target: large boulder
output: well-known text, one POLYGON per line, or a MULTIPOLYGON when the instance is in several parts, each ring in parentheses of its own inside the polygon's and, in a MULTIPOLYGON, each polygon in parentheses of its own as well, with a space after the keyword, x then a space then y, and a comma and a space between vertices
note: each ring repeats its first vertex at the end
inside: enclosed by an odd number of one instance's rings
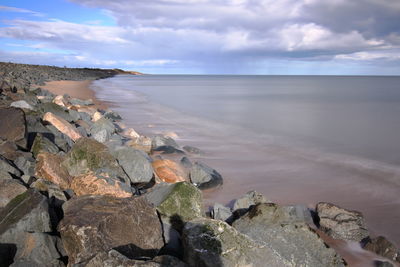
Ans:
POLYGON ((60 118, 64 119, 65 121, 72 122, 73 120, 73 119, 69 114, 66 109, 54 103, 44 103, 40 105, 40 110, 44 113, 51 113, 60 118))
POLYGON ((184 260, 191 266, 207 267, 222 266, 228 267, 247 266, 261 267, 264 266, 294 266, 291 261, 281 257, 274 249, 254 241, 247 236, 241 233, 226 223, 221 221, 205 218, 198 218, 186 223, 183 229, 184 260))
POLYGON ((319 218, 319 224, 321 229, 330 236, 336 239, 351 240, 359 242, 368 237, 369 233, 362 214, 357 211, 353 211, 342 208, 330 203, 321 202, 316 205, 316 211, 319 218))
POLYGON ((157 185, 147 194, 145 196, 157 209, 161 215, 168 217, 174 217, 175 220, 188 221, 195 218, 203 216, 203 210, 202 195, 200 191, 195 187, 189 183, 185 182, 180 182, 173 184, 161 183, 157 185))
POLYGON ((177 144, 175 140, 170 137, 161 135, 157 135, 152 138, 152 150, 157 150, 157 148, 162 147, 172 147, 176 149, 179 149, 179 145, 177 144))
POLYGON ((118 198, 107 196, 96 196, 84 196, 73 198, 63 205, 64 217, 58 227, 64 246, 69 258, 69 264, 79 263, 90 259, 98 253, 108 251, 113 248, 129 258, 154 257, 164 245, 161 226, 156 210, 143 197, 131 198, 118 198))
POLYGON ((0 139, 13 142, 22 147, 26 147, 27 144, 26 123, 25 115, 22 109, 16 108, 5 108, 0 110, 0 139))
POLYGON ((132 196, 132 190, 127 184, 122 182, 115 178, 110 177, 106 174, 95 174, 92 172, 90 173, 81 175, 73 178, 71 184, 71 188, 77 196, 88 195, 104 195, 111 196, 119 198, 126 198, 132 196))
POLYGON ((23 174, 30 176, 33 176, 35 171, 35 159, 28 153, 24 154, 26 155, 22 155, 15 159, 14 162, 17 168, 23 172, 23 174))
POLYGON ((59 148, 52 142, 42 134, 40 133, 38 133, 35 138, 31 148, 31 151, 34 157, 36 158, 39 154, 41 152, 48 152, 54 154, 58 153, 59 152, 59 148))
POLYGON ((43 233, 34 233, 24 232, 16 232, 11 235, 8 235, 7 238, 3 238, 1 243, 5 242, 5 248, 0 249, 0 266, 8 266, 8 263, 14 262, 11 266, 30 266, 35 267, 46 266, 53 267, 60 266, 65 266, 62 261, 59 260, 61 257, 57 247, 58 237, 43 233), (15 254, 12 260, 13 253, 15 254))
POLYGON ((50 123, 59 131, 68 137, 75 142, 79 139, 83 137, 82 136, 78 130, 72 125, 67 121, 61 117, 57 116, 51 112, 47 112, 43 117, 43 120, 50 123))
POLYGON ((130 259, 115 250, 111 250, 107 252, 100 252, 86 263, 80 264, 76 267, 96 267, 100 266, 105 267, 112 267, 116 266, 123 267, 186 267, 187 265, 176 258, 167 255, 155 257, 153 260, 144 261, 140 260, 136 260, 130 259))
POLYGON ((123 169, 129 178, 132 183, 146 183, 150 182, 153 177, 153 169, 151 165, 151 159, 145 152, 129 147, 120 147, 113 152, 119 164, 123 169))
POLYGON ((20 182, 15 179, 0 179, 0 209, 5 207, 12 199, 19 195, 23 193, 28 189, 20 183, 20 182))
POLYGON ((255 205, 262 203, 267 203, 271 202, 261 194, 255 191, 250 191, 245 194, 239 198, 234 201, 233 205, 233 209, 234 211, 239 210, 245 210, 247 211, 250 206, 255 205))
POLYGON ((90 138, 81 138, 71 149, 67 154, 63 164, 67 169, 70 175, 75 176, 86 174, 90 172, 99 173, 108 173, 109 176, 116 177, 127 183, 131 182, 130 181, 114 157, 110 153, 108 149, 105 145, 90 138))
POLYGON ((201 189, 206 189, 222 185, 223 181, 222 177, 217 171, 205 164, 204 163, 196 162, 192 167, 190 173, 190 178, 193 184, 194 184, 201 189))
POLYGON ((11 200, 0 212, 0 234, 0 243, 4 243, 2 240, 7 237, 21 231, 30 232, 52 232, 48 203, 45 197, 36 191, 30 189, 11 200))
POLYGON ((384 237, 380 236, 375 238, 368 240, 364 246, 364 249, 371 251, 379 255, 387 258, 393 261, 400 263, 400 249, 398 248, 392 243, 384 237))
POLYGON ((109 120, 103 117, 99 119, 91 126, 90 131, 91 136, 96 140, 102 143, 103 143, 109 140, 112 134, 116 132, 116 129, 113 123, 109 120))
POLYGON ((275 254, 296 266, 344 266, 342 259, 337 255, 333 249, 328 248, 319 236, 300 218, 294 214, 289 212, 284 208, 272 203, 265 203, 252 206, 247 213, 232 224, 233 227, 243 234, 273 250, 275 254))
POLYGON ((212 218, 217 220, 226 221, 230 218, 232 217, 232 212, 230 208, 218 203, 215 203, 211 211, 211 216, 212 218))
POLYGON ((38 178, 42 178, 58 185, 63 189, 69 189, 72 178, 69 174, 65 166, 63 165, 64 157, 46 152, 41 152, 37 157, 37 161, 35 173, 38 178))
POLYGON ((18 100, 20 101, 15 101, 10 104, 11 107, 19 108, 29 110, 35 110, 35 108, 24 100, 18 100))
POLYGON ((184 170, 178 164, 173 161, 165 159, 166 160, 160 159, 162 160, 157 160, 152 163, 155 172, 160 180, 164 182, 171 183, 183 182, 189 180, 184 177, 186 176, 184 170))

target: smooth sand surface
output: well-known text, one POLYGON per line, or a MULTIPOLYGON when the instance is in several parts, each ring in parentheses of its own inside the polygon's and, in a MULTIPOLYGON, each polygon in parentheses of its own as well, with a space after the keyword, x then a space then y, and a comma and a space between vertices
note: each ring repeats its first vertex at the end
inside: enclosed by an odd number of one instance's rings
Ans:
POLYGON ((92 82, 91 80, 77 81, 67 81, 54 81, 48 82, 43 86, 41 88, 45 89, 56 95, 62 95, 67 94, 74 98, 85 100, 92 99, 97 108, 101 109, 105 109, 110 108, 111 104, 104 101, 99 101, 96 97, 94 91, 89 88, 92 82))

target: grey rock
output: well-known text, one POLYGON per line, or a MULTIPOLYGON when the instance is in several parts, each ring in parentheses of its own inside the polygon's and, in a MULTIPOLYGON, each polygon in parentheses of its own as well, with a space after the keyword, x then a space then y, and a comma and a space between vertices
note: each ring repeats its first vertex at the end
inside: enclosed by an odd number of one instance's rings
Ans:
POLYGON ((87 131, 84 127, 80 126, 78 126, 77 129, 81 135, 82 137, 86 137, 88 136, 88 132, 87 131))
MULTIPOLYGON (((186 182, 181 182, 173 184, 161 183, 153 187, 152 190, 145 195, 149 202, 153 204, 161 215, 167 217, 174 217, 173 220, 178 220, 182 222, 203 216, 204 212, 203 213, 202 195, 200 191, 194 186, 186 182)), ((172 224, 176 222, 169 222, 172 224)))
POLYGON ((178 259, 171 256, 167 256, 167 255, 155 257, 154 259, 146 261, 140 260, 136 260, 130 259, 115 250, 111 250, 107 252, 100 252, 86 263, 76 265, 75 267, 96 267, 100 266, 107 267, 112 267, 116 266, 123 267, 186 267, 187 265, 178 259))
POLYGON ((84 106, 93 105, 93 101, 91 99, 87 100, 83 100, 74 98, 70 98, 69 101, 72 105, 79 105, 84 106))
POLYGON ((392 243, 384 237, 380 236, 369 240, 364 244, 363 248, 367 250, 371 251, 379 255, 389 259, 396 262, 400 263, 400 249, 398 248, 392 243))
POLYGON ((14 163, 18 168, 18 169, 22 171, 24 175, 34 176, 35 172, 35 161, 32 157, 28 157, 20 156, 14 162, 14 163))
POLYGON ((0 218, 4 218, 0 222, 0 243, 4 243, 2 241, 3 235, 11 235, 21 231, 30 232, 51 232, 52 230, 47 199, 42 195, 36 191, 31 189, 19 195, 10 201, 0 212, 0 218))
POLYGON ((40 152, 48 152, 53 154, 57 154, 59 152, 59 148, 51 141, 42 134, 38 133, 35 138, 31 148, 31 152, 32 152, 35 159, 40 152))
POLYGON ((234 211, 239 210, 247 210, 250 206, 255 205, 261 203, 271 203, 270 201, 266 199, 263 195, 255 191, 250 191, 246 193, 246 194, 239 198, 234 201, 233 205, 233 209, 234 211))
POLYGON ((14 175, 18 177, 21 175, 21 172, 16 168, 12 165, 12 163, 2 156, 0 154, 0 171, 4 173, 4 174, 7 173, 14 175))
POLYGON ((98 141, 99 142, 103 143, 107 141, 109 141, 108 140, 112 134, 116 132, 116 129, 113 123, 109 120, 103 117, 102 118, 98 120, 91 126, 89 131, 92 137, 98 141))
POLYGON ((0 209, 5 207, 9 202, 17 196, 23 193, 28 189, 17 180, 15 179, 0 179, 0 209))
POLYGON ((152 150, 156 150, 159 147, 165 146, 169 146, 174 148, 179 149, 179 145, 175 142, 175 140, 169 137, 164 136, 160 135, 157 135, 152 138, 152 150))
POLYGON ((59 186, 47 180, 41 179, 39 179, 32 183, 30 187, 35 189, 39 191, 47 192, 50 199, 53 198, 57 199, 60 203, 67 201, 67 199, 64 193, 59 186))
POLYGON ((18 101, 13 102, 9 105, 12 107, 20 108, 30 110, 35 110, 35 108, 24 100, 20 100, 18 101))
POLYGON ((250 238, 272 249, 279 257, 284 259, 296 266, 344 266, 343 261, 335 252, 333 249, 328 248, 322 240, 308 225, 286 210, 273 203, 262 203, 251 207, 247 213, 232 224, 233 227, 250 238))
POLYGON ((262 267, 265 266, 295 266, 289 261, 277 254, 275 250, 263 244, 254 241, 247 236, 241 233, 226 223, 218 220, 203 218, 197 218, 185 224, 182 237, 185 255, 184 260, 191 266, 202 266, 206 267, 223 266, 227 267, 246 266, 262 267))
POLYGON ((42 103, 39 107, 40 111, 44 113, 50 112, 57 116, 62 118, 69 122, 72 122, 73 120, 73 119, 66 109, 54 103, 42 103))
POLYGON ((122 119, 122 118, 117 112, 113 111, 108 111, 104 113, 103 117, 104 117, 113 121, 123 120, 122 119))
POLYGON ((172 146, 160 146, 155 148, 154 147, 153 152, 157 151, 155 152, 162 152, 162 154, 175 154, 173 153, 180 154, 184 154, 184 151, 183 151, 172 146))
POLYGON ((129 258, 154 257, 164 245, 161 225, 156 211, 143 197, 131 198, 116 198, 108 196, 86 196, 76 197, 68 201, 63 205, 64 217, 58 227, 63 243, 65 249, 69 257, 69 264, 73 264, 89 260, 98 253, 114 249, 118 251, 129 258))
POLYGON ((34 179, 32 176, 28 175, 25 175, 25 174, 21 176, 21 180, 26 184, 28 184, 28 185, 32 183, 33 178, 34 179))
MULTIPOLYGON (((47 267, 60 266, 64 266, 64 264, 58 260, 61 257, 57 250, 56 244, 58 237, 52 236, 42 233, 16 232, 11 235, 2 236, 2 243, 15 244, 16 248, 16 252, 15 256, 13 260, 15 262, 10 266, 22 266, 26 267, 31 266, 43 266, 47 267)), ((0 264, 2 267, 1 262, 2 260, 0 258, 0 264)), ((9 261, 6 258, 5 261, 9 261)))
POLYGON ((182 157, 182 159, 180 161, 181 165, 186 168, 188 169, 192 168, 193 165, 189 158, 185 156, 186 157, 182 157))
POLYGON ((6 108, 0 109, 0 139, 7 141, 13 142, 22 147, 26 149, 27 141, 27 134, 25 114, 22 109, 16 108, 10 107, 12 108, 6 108))
POLYGON ((65 135, 59 131, 52 125, 47 125, 46 127, 54 136, 54 142, 58 147, 64 151, 68 151, 70 148, 74 143, 67 135, 65 135))
POLYGON ((292 222, 296 222, 303 223, 303 222, 311 226, 314 226, 314 223, 311 212, 306 206, 302 205, 292 205, 288 206, 283 206, 281 207, 284 211, 286 213, 292 218, 292 222))
POLYGON ((91 126, 93 124, 91 120, 91 118, 89 114, 85 112, 79 112, 79 114, 82 120, 88 123, 90 123, 91 126))
POLYGON ((190 171, 190 176, 191 182, 201 189, 205 189, 215 187, 221 185, 222 185, 223 181, 222 177, 218 172, 207 165, 203 163, 197 162, 196 162, 190 171))
POLYGON ((71 109, 69 109, 68 112, 71 117, 73 120, 75 122, 81 119, 80 113, 78 111, 71 109))
POLYGON ((163 231, 163 235, 165 243, 165 245, 162 250, 161 253, 163 254, 172 255, 176 257, 181 258, 183 257, 183 248, 181 238, 181 236, 178 230, 176 230, 177 226, 172 224, 176 223, 174 221, 170 222, 170 218, 166 217, 161 217, 163 231))
POLYGON ((202 151, 198 148, 191 146, 183 146, 183 150, 189 153, 194 154, 202 154, 202 151))
POLYGON ((232 216, 232 212, 230 208, 226 207, 221 204, 217 203, 215 203, 211 211, 211 215, 213 219, 224 221, 225 221, 232 216))
POLYGON ((123 169, 129 178, 132 183, 146 183, 150 182, 153 176, 153 169, 151 163, 151 159, 145 152, 129 147, 122 147, 115 151, 114 154, 119 164, 123 169))
POLYGON ((360 242, 360 241, 369 236, 369 233, 363 217, 360 212, 356 211, 347 210, 330 203, 321 202, 317 204, 316 211, 318 215, 319 219, 319 224, 321 229, 330 236, 336 239, 351 240, 360 242))
POLYGON ((9 173, 5 171, 0 169, 0 180, 8 180, 13 179, 12 175, 9 173))
POLYGON ((376 260, 373 262, 374 266, 375 267, 393 267, 395 266, 391 263, 387 261, 376 260))

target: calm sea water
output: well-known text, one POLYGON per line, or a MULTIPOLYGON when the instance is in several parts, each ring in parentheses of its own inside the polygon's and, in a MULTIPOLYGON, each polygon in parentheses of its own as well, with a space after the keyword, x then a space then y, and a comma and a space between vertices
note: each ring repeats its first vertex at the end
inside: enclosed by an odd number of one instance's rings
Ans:
POLYGON ((400 231, 397 226, 400 221, 400 102, 400 77, 303 76, 207 76, 173 75, 121 76, 95 81, 93 86, 99 98, 118 104, 114 109, 120 113, 128 125, 147 135, 172 131, 178 134, 180 143, 199 146, 206 154, 194 159, 204 161, 221 172, 225 179, 223 188, 205 195, 210 202, 218 201, 225 203, 250 189, 256 189, 278 203, 302 203, 310 206, 320 201, 328 201, 362 211, 366 216, 371 227, 380 234, 385 234, 400 244, 400 231))

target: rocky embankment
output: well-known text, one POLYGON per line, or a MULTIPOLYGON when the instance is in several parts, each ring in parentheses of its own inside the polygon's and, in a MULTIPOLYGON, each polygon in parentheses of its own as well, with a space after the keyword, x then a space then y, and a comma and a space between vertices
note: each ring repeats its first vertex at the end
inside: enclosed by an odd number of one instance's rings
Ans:
POLYGON ((69 69, 51 67, 8 64, 1 65, 0 98, 0 266, 232 266, 345 266, 345 262, 333 249, 328 247, 315 231, 322 231, 333 238, 362 242, 365 248, 388 259, 375 263, 380 266, 391 266, 400 261, 399 250, 384 237, 370 238, 361 213, 344 209, 328 203, 319 203, 313 211, 301 206, 278 206, 256 192, 251 192, 234 201, 233 209, 216 203, 209 213, 204 210, 201 189, 220 186, 223 182, 221 175, 215 170, 201 162, 192 162, 189 156, 201 152, 196 147, 181 147, 170 137, 157 135, 152 137, 141 136, 133 129, 125 128, 119 115, 109 110, 97 110, 90 100, 74 99, 68 96, 56 96, 35 86, 47 80, 104 78, 116 74, 109 70, 69 69))

